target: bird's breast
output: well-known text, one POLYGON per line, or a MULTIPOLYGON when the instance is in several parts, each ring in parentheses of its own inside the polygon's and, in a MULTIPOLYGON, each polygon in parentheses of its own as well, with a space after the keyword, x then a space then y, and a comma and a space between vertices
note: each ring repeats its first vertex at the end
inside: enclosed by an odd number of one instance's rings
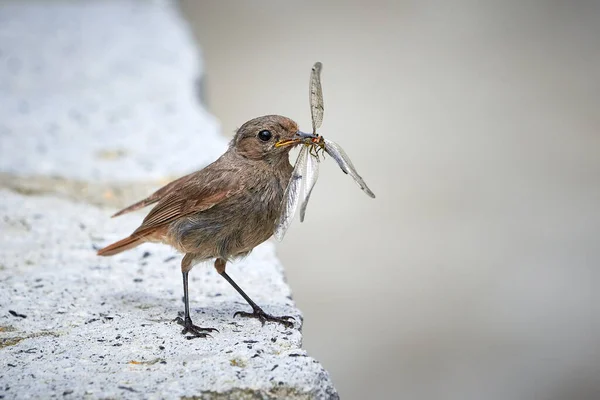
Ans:
POLYGON ((207 210, 187 216, 173 223, 169 229, 172 243, 182 252, 198 254, 202 258, 222 257, 227 259, 237 255, 249 252, 255 247, 269 238, 273 234, 276 220, 279 216, 284 193, 287 183, 284 174, 274 174, 250 183, 245 189, 207 210))

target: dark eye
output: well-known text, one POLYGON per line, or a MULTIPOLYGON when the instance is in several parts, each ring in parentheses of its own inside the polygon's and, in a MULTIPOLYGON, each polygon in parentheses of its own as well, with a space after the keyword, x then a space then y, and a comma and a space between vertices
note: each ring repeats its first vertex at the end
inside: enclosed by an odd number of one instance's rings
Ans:
POLYGON ((268 130, 263 130, 258 133, 258 138, 263 141, 267 141, 271 139, 272 135, 270 131, 268 130))

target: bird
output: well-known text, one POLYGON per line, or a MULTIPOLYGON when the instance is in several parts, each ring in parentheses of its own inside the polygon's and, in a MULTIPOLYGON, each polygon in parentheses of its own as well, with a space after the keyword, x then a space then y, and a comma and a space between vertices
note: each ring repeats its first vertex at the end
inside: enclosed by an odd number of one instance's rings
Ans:
POLYGON ((292 175, 293 168, 289 161, 289 151, 303 141, 297 123, 286 117, 278 115, 266 115, 247 121, 238 129, 225 152, 217 160, 200 170, 184 176, 162 187, 146 198, 116 213, 113 218, 155 204, 140 226, 129 236, 97 251, 98 256, 111 256, 133 248, 147 242, 158 242, 167 244, 184 254, 181 263, 184 299, 184 319, 179 316, 174 320, 183 327, 181 333, 189 339, 208 336, 218 329, 201 327, 192 322, 189 307, 188 278, 190 270, 198 263, 214 259, 215 270, 233 286, 252 308, 252 312, 237 311, 234 316, 258 318, 263 324, 267 321, 283 324, 287 329, 293 327, 293 316, 273 316, 262 310, 234 281, 226 272, 227 262, 244 256, 273 235, 284 197, 284 193, 292 175))

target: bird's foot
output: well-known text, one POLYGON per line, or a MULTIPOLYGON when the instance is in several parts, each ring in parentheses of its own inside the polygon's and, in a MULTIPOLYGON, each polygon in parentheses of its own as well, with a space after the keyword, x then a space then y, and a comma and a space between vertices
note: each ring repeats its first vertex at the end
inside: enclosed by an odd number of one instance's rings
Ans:
POLYGON ((294 324, 288 320, 295 320, 295 318, 291 316, 284 316, 278 317, 270 315, 264 312, 260 307, 254 308, 252 313, 245 312, 239 311, 234 314, 234 318, 238 315, 242 317, 252 318, 256 318, 264 325, 266 321, 270 321, 275 322, 282 324, 287 328, 293 328, 294 324))
POLYGON ((182 318, 179 315, 174 321, 183 326, 184 328, 181 333, 184 335, 191 334, 191 335, 185 337, 189 340, 196 338, 200 338, 213 337, 207 332, 211 332, 215 331, 218 332, 218 330, 214 328, 205 328, 194 325, 190 317, 182 318))

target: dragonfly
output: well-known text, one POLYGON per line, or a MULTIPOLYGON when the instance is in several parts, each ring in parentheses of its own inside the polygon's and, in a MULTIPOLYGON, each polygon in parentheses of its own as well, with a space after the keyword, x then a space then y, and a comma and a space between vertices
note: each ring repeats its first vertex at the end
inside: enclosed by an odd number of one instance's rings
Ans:
MULTIPOLYGON (((285 190, 278 221, 276 223, 275 236, 279 241, 283 240, 296 212, 298 206, 300 203, 300 222, 304 221, 307 205, 313 189, 318 179, 319 164, 324 152, 335 160, 343 172, 351 176, 359 186, 368 196, 375 198, 375 194, 371 191, 363 179, 357 172, 350 159, 341 146, 317 133, 317 129, 321 127, 323 119, 324 108, 321 81, 320 77, 323 63, 317 62, 312 68, 310 79, 309 94, 312 124, 312 133, 298 132, 301 142, 301 148, 294 166, 291 178, 285 190)), ((289 144, 285 141, 276 143, 276 147, 289 144)))

